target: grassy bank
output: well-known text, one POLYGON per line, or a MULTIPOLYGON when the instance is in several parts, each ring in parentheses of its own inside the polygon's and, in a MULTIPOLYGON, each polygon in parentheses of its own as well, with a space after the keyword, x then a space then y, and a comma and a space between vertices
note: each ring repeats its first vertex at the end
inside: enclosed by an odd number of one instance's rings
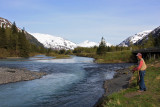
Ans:
POLYGON ((141 93, 136 91, 140 88, 136 85, 137 83, 137 78, 136 80, 137 73, 135 73, 131 80, 131 82, 128 89, 123 90, 117 93, 112 93, 114 94, 110 95, 109 96, 104 98, 102 102, 100 102, 99 107, 160 107, 160 60, 156 61, 153 61, 155 62, 148 64, 148 68, 146 72, 145 78, 145 82, 147 89, 147 91, 141 93))
POLYGON ((46 55, 49 56, 55 57, 55 59, 61 59, 70 58, 70 55, 62 54, 58 54, 54 52, 50 52, 50 53, 46 55))
POLYGON ((122 51, 110 52, 106 52, 106 54, 102 55, 98 55, 95 53, 81 53, 75 54, 79 56, 90 57, 95 58, 95 62, 98 63, 118 63, 129 62, 133 62, 134 61, 132 53, 130 50, 126 50, 128 51, 122 51))
POLYGON ((130 51, 118 51, 116 52, 108 52, 104 55, 99 56, 95 58, 97 60, 94 62, 101 63, 119 63, 128 62, 132 62, 133 61, 132 56, 132 52, 130 51))

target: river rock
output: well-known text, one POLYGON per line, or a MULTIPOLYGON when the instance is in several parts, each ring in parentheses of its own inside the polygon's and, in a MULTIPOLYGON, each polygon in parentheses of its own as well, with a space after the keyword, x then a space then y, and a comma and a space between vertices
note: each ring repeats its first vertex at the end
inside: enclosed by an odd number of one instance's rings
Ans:
POLYGON ((47 74, 43 72, 36 72, 30 71, 23 69, 18 69, 4 68, 0 68, 0 84, 4 84, 14 82, 22 81, 26 81, 36 79, 38 79, 47 74))

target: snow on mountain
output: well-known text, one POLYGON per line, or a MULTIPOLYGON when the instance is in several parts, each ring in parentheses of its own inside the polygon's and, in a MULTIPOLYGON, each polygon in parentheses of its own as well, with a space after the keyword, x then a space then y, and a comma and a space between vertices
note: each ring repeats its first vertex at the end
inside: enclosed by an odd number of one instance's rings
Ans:
POLYGON ((143 44, 148 41, 149 38, 147 37, 150 35, 155 39, 156 38, 160 38, 160 26, 158 27, 153 30, 141 40, 137 41, 136 44, 141 45, 139 44, 143 44))
POLYGON ((58 49, 58 50, 62 49, 66 49, 66 50, 70 49, 73 50, 77 45, 74 43, 68 40, 63 39, 63 38, 47 34, 35 33, 29 33, 32 35, 40 42, 47 48, 58 49))
POLYGON ((87 40, 85 41, 76 45, 79 47, 92 47, 100 45, 99 44, 95 42, 91 42, 87 40))
POLYGON ((129 37, 119 44, 118 46, 126 46, 126 47, 137 42, 141 40, 151 32, 153 30, 145 30, 147 31, 143 31, 134 35, 129 37))
POLYGON ((12 23, 6 19, 5 19, 1 17, 0 18, 0 27, 4 26, 5 27, 11 27, 12 25, 12 23))
POLYGON ((110 43, 106 42, 106 46, 112 46, 110 43))
MULTIPOLYGON (((90 47, 99 46, 99 43, 93 42, 91 42, 87 40, 85 41, 76 45, 79 47, 90 47)), ((106 45, 107 46, 111 46, 111 44, 106 42, 105 41, 106 45)))
MULTIPOLYGON (((12 27, 12 23, 8 20, 1 17, 0 18, 0 27, 4 26, 3 27, 5 28, 7 27, 11 28, 12 27)), ((18 31, 22 31, 22 29, 21 29, 18 27, 17 26, 18 31)))

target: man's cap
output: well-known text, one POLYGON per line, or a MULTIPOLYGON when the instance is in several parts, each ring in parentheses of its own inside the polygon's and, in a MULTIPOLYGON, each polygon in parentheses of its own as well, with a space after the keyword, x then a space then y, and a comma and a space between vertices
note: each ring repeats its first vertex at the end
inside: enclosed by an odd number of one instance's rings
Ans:
POLYGON ((141 55, 143 54, 139 53, 135 56, 143 56, 141 55))

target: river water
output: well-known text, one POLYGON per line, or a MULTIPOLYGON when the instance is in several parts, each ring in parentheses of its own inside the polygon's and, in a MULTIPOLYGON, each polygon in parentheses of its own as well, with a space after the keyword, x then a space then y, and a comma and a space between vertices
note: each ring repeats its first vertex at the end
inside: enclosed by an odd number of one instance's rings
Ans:
POLYGON ((23 69, 22 68, 33 71, 38 72, 42 71, 48 73, 48 75, 44 76, 40 79, 38 79, 30 81, 25 81, 0 85, 0 107, 92 107, 104 93, 103 84, 104 80, 113 78, 114 73, 115 75, 115 70, 122 68, 124 68, 129 66, 132 64, 99 64, 93 63, 93 58, 71 56, 73 57, 69 59, 53 59, 53 57, 49 57, 42 55, 38 55, 38 56, 27 58, 29 59, 14 59, 0 60, 0 67, 19 68, 23 69))

